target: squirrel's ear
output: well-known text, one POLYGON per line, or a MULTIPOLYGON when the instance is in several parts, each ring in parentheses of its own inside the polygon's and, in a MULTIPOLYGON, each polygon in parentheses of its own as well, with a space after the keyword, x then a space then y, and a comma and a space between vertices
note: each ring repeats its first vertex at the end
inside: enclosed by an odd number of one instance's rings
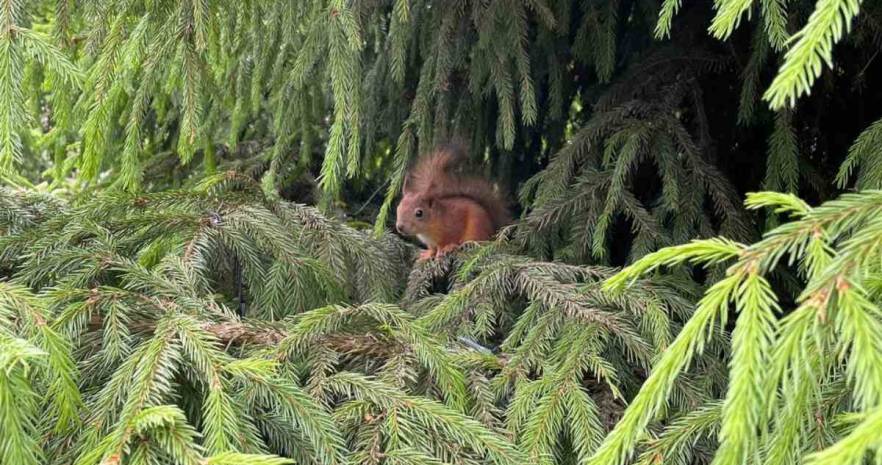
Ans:
POLYGON ((406 194, 406 193, 410 193, 410 185, 411 181, 410 178, 411 178, 410 174, 406 174, 403 180, 402 188, 402 192, 406 194))

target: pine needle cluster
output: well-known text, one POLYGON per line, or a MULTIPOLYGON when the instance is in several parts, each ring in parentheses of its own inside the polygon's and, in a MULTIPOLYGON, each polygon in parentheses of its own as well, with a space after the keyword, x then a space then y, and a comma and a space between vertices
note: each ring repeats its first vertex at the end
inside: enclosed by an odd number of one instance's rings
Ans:
MULTIPOLYGON (((448 9, 428 1, 355 2, 315 0, 293 4, 284 0, 238 4, 210 0, 139 2, 100 0, 80 5, 66 0, 4 0, 0 88, 0 177, 17 185, 44 178, 59 186, 74 174, 79 181, 108 183, 130 191, 167 186, 168 181, 150 168, 175 166, 187 176, 215 173, 233 158, 246 159, 278 186, 314 168, 323 191, 333 199, 341 195, 347 179, 383 181, 393 171, 378 220, 384 224, 410 158, 455 134, 469 141, 476 157, 489 155, 494 167, 509 170, 528 151, 546 156, 569 151, 566 134, 624 102, 622 98, 603 99, 611 104, 590 115, 583 111, 625 73, 625 87, 636 85, 626 70, 655 71, 661 57, 652 38, 674 37, 682 1, 617 0, 456 2, 448 9)), ((775 110, 807 93, 824 68, 832 66, 832 49, 856 23, 857 37, 874 38, 876 3, 842 0, 820 2, 770 0, 721 0, 714 3, 710 34, 727 41, 757 12, 755 56, 743 68, 745 115, 750 114, 775 54, 784 54, 780 71, 764 95, 775 110)), ((688 68, 669 102, 642 102, 691 113, 679 104, 685 87, 697 99, 694 66, 720 62, 695 56, 703 47, 683 42, 670 55, 685 55, 688 68)), ((630 159, 612 148, 607 158, 630 159)), ((622 146, 627 138, 621 134, 611 146, 622 146)), ((650 120, 645 107, 637 119, 650 120)))
MULTIPOLYGON (((551 460, 556 454, 586 460, 650 369, 654 355, 667 347, 689 316, 698 290, 686 276, 644 282, 621 297, 610 297, 600 287, 612 269, 539 262, 513 254, 505 242, 465 250, 447 259, 408 269, 413 249, 393 237, 379 238, 327 218, 309 207, 266 198, 255 181, 228 173, 206 180, 198 189, 150 194, 111 193, 82 201, 65 202, 20 191, 3 190, 1 200, 23 214, 4 218, 0 255, 9 280, 0 287, 5 358, 0 393, 6 450, 21 463, 226 463, 237 460, 282 464, 281 456, 299 463, 520 463, 551 460)), ((687 411, 723 389, 722 345, 710 352, 692 378, 679 384, 672 410, 687 411)))
MULTIPOLYGON (((404 249, 325 218, 313 209, 295 204, 262 202, 260 187, 229 174, 205 181, 199 190, 138 195, 109 194, 84 203, 67 204, 26 193, 4 190, 0 199, 16 214, 3 217, 2 264, 12 278, 0 288, 4 365, 1 387, 4 458, 16 463, 153 463, 170 460, 174 463, 240 463, 289 463, 271 458, 275 453, 313 463, 344 463, 347 455, 343 436, 326 404, 334 396, 314 394, 299 380, 307 359, 322 367, 333 366, 331 350, 311 352, 295 362, 288 340, 305 339, 292 319, 310 309, 394 298, 396 277, 401 278, 404 249), (252 320, 279 326, 266 328, 245 323, 252 320)), ((353 388, 353 383, 379 381, 341 376, 333 385, 334 392, 353 388)), ((430 422, 443 407, 429 404, 424 412, 430 422)), ((461 436, 464 419, 458 416, 448 428, 461 436)), ((406 401, 406 395, 388 386, 390 393, 406 401)), ((375 401, 389 401, 375 393, 375 401)))
POLYGON ((715 464, 736 464, 756 461, 786 464, 857 464, 878 447, 878 427, 882 352, 875 336, 881 328, 877 283, 879 191, 848 194, 813 209, 791 194, 761 193, 748 196, 748 208, 769 208, 792 219, 767 233, 762 240, 749 246, 721 239, 704 240, 660 250, 642 258, 607 281, 604 288, 614 291, 624 289, 636 278, 673 266, 731 263, 724 277, 707 290, 689 322, 658 360, 653 371, 616 426, 588 463, 599 464, 626 463, 652 420, 658 417, 680 375, 718 334, 717 323, 724 325, 732 307, 737 315, 731 335, 732 352, 729 362, 729 382, 724 399, 671 422, 650 448, 656 454, 684 454, 683 442, 716 434, 720 443, 712 459, 715 464), (793 266, 802 284, 794 308, 784 311, 781 301, 788 296, 775 290, 769 280, 773 270, 793 266))
POLYGON ((712 236, 717 229, 728 237, 747 239, 751 233, 748 221, 737 204, 737 193, 729 181, 708 158, 711 153, 708 121, 702 96, 694 82, 700 75, 722 71, 729 65, 725 57, 707 53, 684 54, 677 47, 666 47, 638 60, 601 96, 583 127, 574 132, 568 145, 553 157, 546 168, 525 183, 521 191, 521 203, 531 208, 525 218, 526 226, 519 231, 530 249, 542 253, 553 250, 557 258, 579 261, 608 258, 610 235, 623 236, 613 228, 621 217, 626 220, 634 236, 630 254, 632 259, 663 246, 681 243, 695 237, 712 236), (638 169, 648 165, 655 169, 655 177, 638 176, 638 169), (646 183, 653 181, 657 181, 658 187, 647 189, 646 183))

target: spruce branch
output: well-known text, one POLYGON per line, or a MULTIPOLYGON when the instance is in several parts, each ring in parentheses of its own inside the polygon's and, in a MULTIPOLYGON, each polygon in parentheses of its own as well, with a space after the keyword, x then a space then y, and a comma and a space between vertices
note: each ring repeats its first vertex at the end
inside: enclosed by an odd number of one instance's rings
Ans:
POLYGON ((787 105, 793 106, 797 98, 810 92, 811 86, 820 75, 824 64, 832 68, 833 64, 832 51, 834 44, 850 31, 852 22, 859 12, 861 0, 823 0, 818 3, 805 26, 789 39, 793 44, 786 53, 784 61, 777 75, 762 98, 769 102, 772 109, 779 109, 787 105))

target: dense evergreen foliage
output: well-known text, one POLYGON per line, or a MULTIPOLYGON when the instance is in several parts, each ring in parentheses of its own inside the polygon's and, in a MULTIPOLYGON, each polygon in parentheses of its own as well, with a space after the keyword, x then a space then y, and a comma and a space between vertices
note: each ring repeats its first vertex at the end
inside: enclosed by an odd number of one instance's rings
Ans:
POLYGON ((0 464, 479 464, 882 464, 882 238, 882 63, 882 2, 875 0, 491 0, 247 1, 187 0, 0 0, 0 272, 0 464), (388 231, 406 169, 414 158, 451 137, 467 141, 471 157, 511 191, 519 219, 491 243, 465 246, 450 257, 414 264, 415 246, 388 231))

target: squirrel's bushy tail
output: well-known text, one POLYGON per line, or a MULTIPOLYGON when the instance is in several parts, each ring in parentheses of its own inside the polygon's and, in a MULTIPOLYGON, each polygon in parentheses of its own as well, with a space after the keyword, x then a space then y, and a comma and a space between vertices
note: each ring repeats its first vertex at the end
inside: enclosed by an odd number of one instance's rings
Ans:
POLYGON ((436 199, 459 197, 469 198, 482 206, 488 213, 497 229, 511 222, 508 203, 500 188, 485 178, 470 174, 467 170, 468 166, 465 148, 459 143, 446 143, 438 146, 429 154, 420 158, 408 175, 405 185, 405 194, 410 193, 436 199))

